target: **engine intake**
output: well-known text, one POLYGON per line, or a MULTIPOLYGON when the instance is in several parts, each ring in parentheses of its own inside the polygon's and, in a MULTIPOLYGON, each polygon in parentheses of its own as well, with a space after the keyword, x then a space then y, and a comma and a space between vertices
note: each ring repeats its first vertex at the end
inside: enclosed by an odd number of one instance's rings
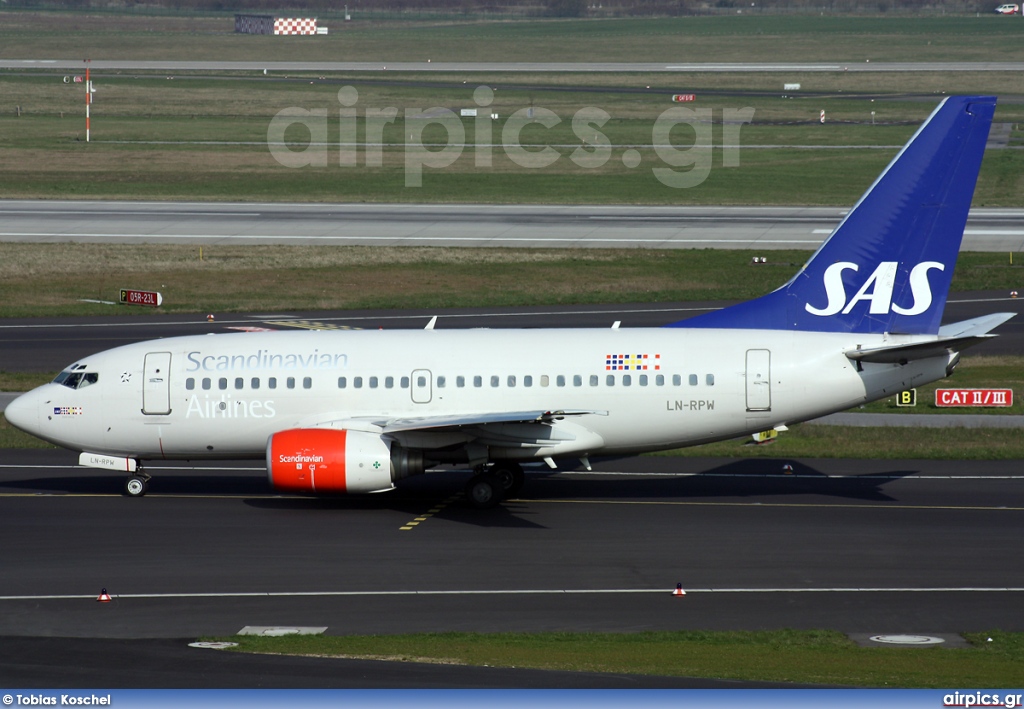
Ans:
POLYGON ((291 492, 336 493, 369 493, 391 490, 397 480, 424 472, 424 464, 421 452, 406 449, 373 433, 334 429, 292 429, 272 434, 267 445, 267 466, 270 483, 275 490, 291 492))

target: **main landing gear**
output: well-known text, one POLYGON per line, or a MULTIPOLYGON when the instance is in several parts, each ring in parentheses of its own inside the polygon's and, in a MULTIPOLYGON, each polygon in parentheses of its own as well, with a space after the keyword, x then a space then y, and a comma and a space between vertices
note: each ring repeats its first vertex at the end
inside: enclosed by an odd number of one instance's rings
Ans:
POLYGON ((495 507, 503 500, 518 494, 526 480, 522 468, 516 463, 504 461, 500 461, 487 468, 479 469, 478 473, 467 482, 465 489, 465 495, 471 506, 477 509, 489 509, 495 507))
POLYGON ((138 469, 131 476, 127 478, 124 484, 124 494, 130 497, 142 497, 146 494, 151 476, 138 469))

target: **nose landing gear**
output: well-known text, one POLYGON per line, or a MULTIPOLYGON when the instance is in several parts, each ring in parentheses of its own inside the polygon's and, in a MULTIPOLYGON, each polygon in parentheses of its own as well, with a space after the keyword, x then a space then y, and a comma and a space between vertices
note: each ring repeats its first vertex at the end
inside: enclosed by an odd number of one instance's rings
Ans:
POLYGON ((146 494, 151 476, 138 469, 131 476, 126 479, 124 486, 124 492, 126 496, 133 497, 141 497, 146 494))

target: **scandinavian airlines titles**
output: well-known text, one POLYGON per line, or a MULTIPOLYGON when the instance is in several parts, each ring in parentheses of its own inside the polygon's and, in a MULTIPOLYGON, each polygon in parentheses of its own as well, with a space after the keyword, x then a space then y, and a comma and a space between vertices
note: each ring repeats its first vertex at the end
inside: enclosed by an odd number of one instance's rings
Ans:
POLYGON ((186 372, 195 372, 199 371, 218 372, 244 370, 251 371, 273 369, 282 369, 286 370, 305 369, 346 368, 349 355, 340 353, 322 353, 316 348, 310 353, 274 353, 270 350, 259 349, 254 353, 247 355, 204 355, 199 351, 188 352, 186 356, 188 361, 186 372))

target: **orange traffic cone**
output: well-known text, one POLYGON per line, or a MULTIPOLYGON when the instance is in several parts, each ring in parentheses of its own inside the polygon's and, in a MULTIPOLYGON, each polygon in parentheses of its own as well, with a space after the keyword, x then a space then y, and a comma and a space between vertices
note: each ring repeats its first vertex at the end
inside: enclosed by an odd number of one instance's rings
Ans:
POLYGON ((682 597, 686 595, 686 594, 682 587, 682 583, 678 583, 676 588, 673 592, 673 596, 678 597, 682 597))
POLYGON ((107 603, 111 602, 111 597, 108 592, 106 588, 103 588, 100 594, 96 600, 102 603, 107 603))

